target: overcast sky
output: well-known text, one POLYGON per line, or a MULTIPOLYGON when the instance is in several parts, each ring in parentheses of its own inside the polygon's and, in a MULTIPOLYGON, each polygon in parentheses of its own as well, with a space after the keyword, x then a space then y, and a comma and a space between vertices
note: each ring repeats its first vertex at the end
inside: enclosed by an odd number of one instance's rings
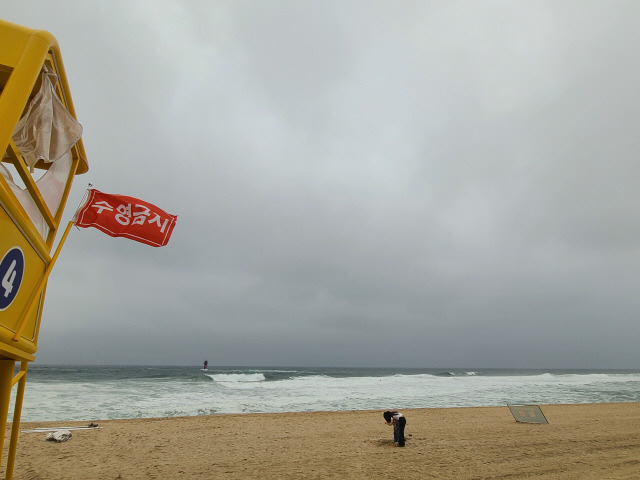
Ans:
POLYGON ((199 365, 206 358, 211 365, 435 367, 640 368, 640 93, 640 3, 633 1, 199 1, 0 1, 0 18, 53 33, 59 42, 91 169, 76 178, 64 219, 70 220, 89 183, 101 191, 140 197, 179 217, 168 247, 155 248, 88 229, 73 229, 49 281, 36 359, 38 363, 199 365))

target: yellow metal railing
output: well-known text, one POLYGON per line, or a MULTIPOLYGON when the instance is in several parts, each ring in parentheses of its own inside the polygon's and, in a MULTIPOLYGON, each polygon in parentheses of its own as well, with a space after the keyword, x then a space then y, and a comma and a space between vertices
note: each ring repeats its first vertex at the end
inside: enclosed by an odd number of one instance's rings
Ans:
MULTIPOLYGON (((20 418, 26 384, 28 363, 34 361, 48 276, 69 230, 70 223, 53 257, 51 251, 61 224, 63 212, 75 175, 86 172, 88 167, 82 139, 73 145, 70 152, 71 158, 65 184, 55 209, 48 205, 36 179, 13 139, 14 130, 42 84, 41 75, 45 68, 57 76, 53 91, 69 113, 76 117, 58 43, 49 32, 31 29, 0 20, 0 162, 3 166, 0 178, 0 301, 0 407, 0 454, 4 451, 6 430, 12 390, 17 385, 9 446, 4 473, 6 479, 12 479, 18 442, 20 418), (13 174, 22 182, 23 187, 17 185, 13 180, 13 174), (34 215, 41 220, 42 225, 33 224, 34 215), (16 362, 20 363, 19 371, 15 374, 16 362), (6 258, 13 261, 1 262, 6 258)), ((41 173, 50 168, 50 163, 40 160, 33 167, 41 173)))

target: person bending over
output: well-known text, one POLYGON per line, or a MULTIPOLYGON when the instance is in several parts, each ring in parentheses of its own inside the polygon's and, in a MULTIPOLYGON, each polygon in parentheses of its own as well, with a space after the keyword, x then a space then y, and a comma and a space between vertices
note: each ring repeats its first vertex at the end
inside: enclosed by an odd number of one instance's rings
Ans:
POLYGON ((395 446, 400 447, 405 447, 405 440, 404 431, 406 423, 406 419, 403 414, 395 411, 385 411, 383 414, 386 424, 394 427, 394 440, 395 446))

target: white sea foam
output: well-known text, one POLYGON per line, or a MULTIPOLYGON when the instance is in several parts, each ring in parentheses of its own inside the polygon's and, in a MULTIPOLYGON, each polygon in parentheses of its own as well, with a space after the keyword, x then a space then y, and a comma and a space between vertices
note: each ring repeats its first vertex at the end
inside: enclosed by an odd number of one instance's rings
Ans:
POLYGON ((74 420, 90 421, 104 419, 198 415, 220 413, 239 413, 419 408, 505 405, 509 403, 586 403, 640 401, 640 373, 608 374, 597 373, 587 374, 484 374, 480 371, 465 370, 449 377, 428 373, 405 374, 371 374, 358 376, 356 371, 340 375, 315 371, 271 369, 205 373, 201 371, 188 377, 182 369, 172 374, 118 377, 118 370, 103 378, 96 374, 85 381, 78 377, 47 375, 28 381, 22 415, 23 421, 74 420))
POLYGON ((265 377, 263 373, 251 373, 249 374, 208 374, 206 375, 211 378, 217 382, 224 383, 251 382, 258 382, 265 381, 265 377))

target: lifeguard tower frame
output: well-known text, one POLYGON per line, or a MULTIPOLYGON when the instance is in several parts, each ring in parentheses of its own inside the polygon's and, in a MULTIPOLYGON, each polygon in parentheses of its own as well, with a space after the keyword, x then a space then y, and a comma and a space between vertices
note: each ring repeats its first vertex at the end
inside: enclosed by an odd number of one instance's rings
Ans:
MULTIPOLYGON (((58 44, 55 38, 48 32, 31 29, 0 20, 0 455, 4 450, 12 388, 17 385, 11 431, 5 471, 5 479, 12 479, 28 363, 34 362, 47 279, 71 224, 67 228, 55 254, 51 253, 74 176, 86 172, 88 167, 82 140, 77 137, 61 157, 26 159, 24 152, 16 143, 15 130, 21 121, 31 110, 45 81, 51 83, 50 95, 75 121, 76 116, 58 44), (16 374, 16 362, 21 364, 16 374)), ((37 124, 30 126, 33 135, 38 135, 37 124)))

